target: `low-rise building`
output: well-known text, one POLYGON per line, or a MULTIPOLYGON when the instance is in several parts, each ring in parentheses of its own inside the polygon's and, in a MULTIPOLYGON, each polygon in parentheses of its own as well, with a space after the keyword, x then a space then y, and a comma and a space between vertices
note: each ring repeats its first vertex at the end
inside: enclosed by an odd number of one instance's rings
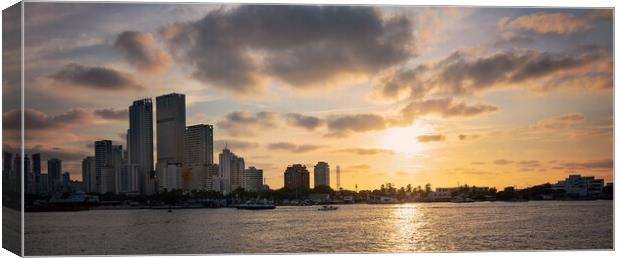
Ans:
POLYGON ((583 177, 577 174, 572 175, 568 175, 570 176, 564 180, 558 181, 556 184, 552 185, 552 189, 557 190, 563 190, 566 194, 571 195, 576 195, 581 197, 594 195, 601 194, 603 190, 604 184, 604 179, 597 179, 592 176, 583 177))

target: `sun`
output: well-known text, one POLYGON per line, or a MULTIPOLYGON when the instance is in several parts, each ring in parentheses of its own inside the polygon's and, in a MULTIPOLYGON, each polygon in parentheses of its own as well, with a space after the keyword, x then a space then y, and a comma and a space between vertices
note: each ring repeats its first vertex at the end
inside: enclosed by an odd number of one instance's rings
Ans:
POLYGON ((379 145, 383 148, 391 150, 395 152, 403 154, 407 156, 414 156, 423 153, 427 149, 425 145, 417 141, 416 137, 420 135, 431 133, 433 129, 428 125, 424 125, 416 122, 407 127, 396 127, 386 130, 379 135, 379 145))

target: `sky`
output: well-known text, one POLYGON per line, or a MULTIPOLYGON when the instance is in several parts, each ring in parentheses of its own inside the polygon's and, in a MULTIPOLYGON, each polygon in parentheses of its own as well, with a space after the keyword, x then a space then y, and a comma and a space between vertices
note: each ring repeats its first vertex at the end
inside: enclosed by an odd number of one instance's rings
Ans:
MULTIPOLYGON (((107 138, 125 146, 125 133, 128 127, 128 107, 135 100, 174 92, 186 94, 188 125, 204 123, 215 125, 215 160, 225 144, 236 154, 245 158, 246 165, 263 169, 268 186, 282 188, 285 166, 298 163, 307 165, 310 172, 319 160, 331 164, 331 186, 336 188, 336 165, 341 168, 341 186, 346 189, 376 189, 382 184, 446 187, 460 185, 525 187, 548 182, 553 183, 572 174, 592 175, 613 182, 613 15, 611 9, 372 6, 262 5, 75 3, 26 3, 24 13, 25 114, 25 153, 42 153, 42 159, 60 158, 73 179, 81 179, 81 159, 94 154, 93 141, 107 138)), ((12 122, 20 113, 9 107, 19 99, 10 97, 19 83, 18 44, 4 44, 3 119, 12 122)), ((4 123, 4 149, 15 149, 18 130, 4 123)), ((19 31, 4 29, 8 35, 19 31)))

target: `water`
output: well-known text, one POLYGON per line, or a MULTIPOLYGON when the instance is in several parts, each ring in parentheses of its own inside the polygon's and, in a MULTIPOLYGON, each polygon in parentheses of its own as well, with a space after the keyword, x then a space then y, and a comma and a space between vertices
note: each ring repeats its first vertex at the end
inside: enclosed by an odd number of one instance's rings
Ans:
POLYGON ((145 254, 269 253, 298 252, 400 252, 423 251, 538 250, 567 249, 613 249, 613 201, 557 202, 556 201, 516 203, 496 202, 472 203, 425 203, 390 205, 341 205, 337 211, 317 211, 318 206, 290 207, 278 207, 274 210, 252 211, 248 210, 220 209, 174 210, 171 214, 165 210, 97 210, 78 212, 26 213, 25 230, 26 255, 145 254))

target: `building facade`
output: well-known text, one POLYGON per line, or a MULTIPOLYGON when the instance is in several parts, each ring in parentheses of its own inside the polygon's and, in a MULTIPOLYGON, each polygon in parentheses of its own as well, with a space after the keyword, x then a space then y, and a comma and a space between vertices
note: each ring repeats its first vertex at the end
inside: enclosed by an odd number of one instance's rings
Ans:
POLYGON ((225 194, 227 194, 239 187, 242 187, 243 182, 244 178, 243 178, 245 170, 245 162, 243 158, 237 156, 226 147, 219 156, 219 177, 221 181, 220 185, 219 190, 225 194))
POLYGON ((252 166, 251 166, 247 169, 245 169, 244 180, 243 188, 247 191, 258 192, 262 192, 263 190, 263 171, 262 169, 258 169, 252 166))
POLYGON ((96 182, 95 162, 95 158, 91 156, 87 157, 82 160, 82 184, 83 184, 82 188, 84 192, 88 193, 93 192, 98 192, 96 182))
POLYGON ((100 193, 105 193, 109 192, 108 182, 110 182, 109 178, 114 172, 113 162, 112 147, 112 140, 101 140, 95 142, 95 171, 96 191, 100 193))
POLYGON ((571 195, 576 195, 582 197, 600 194, 602 193, 604 185, 604 179, 597 179, 592 176, 583 177, 580 175, 570 175, 565 180, 559 181, 556 184, 552 185, 552 189, 557 190, 563 190, 566 194, 571 195))
POLYGON ((139 170, 138 185, 140 193, 150 194, 149 189, 154 188, 153 175, 154 168, 153 137, 153 107, 151 98, 144 99, 135 101, 129 108, 129 128, 127 134, 127 157, 128 163, 137 166, 139 170))
POLYGON ((54 158, 48 160, 48 191, 51 192, 55 192, 60 190, 61 182, 62 164, 61 160, 54 158))
POLYGON ((321 185, 326 186, 330 186, 330 168, 328 163, 321 161, 314 166, 314 187, 321 186, 321 185))
POLYGON ((284 184, 285 188, 290 189, 310 189, 309 175, 309 171, 307 170, 305 165, 297 164, 293 164, 295 165, 288 166, 284 174, 284 184))

